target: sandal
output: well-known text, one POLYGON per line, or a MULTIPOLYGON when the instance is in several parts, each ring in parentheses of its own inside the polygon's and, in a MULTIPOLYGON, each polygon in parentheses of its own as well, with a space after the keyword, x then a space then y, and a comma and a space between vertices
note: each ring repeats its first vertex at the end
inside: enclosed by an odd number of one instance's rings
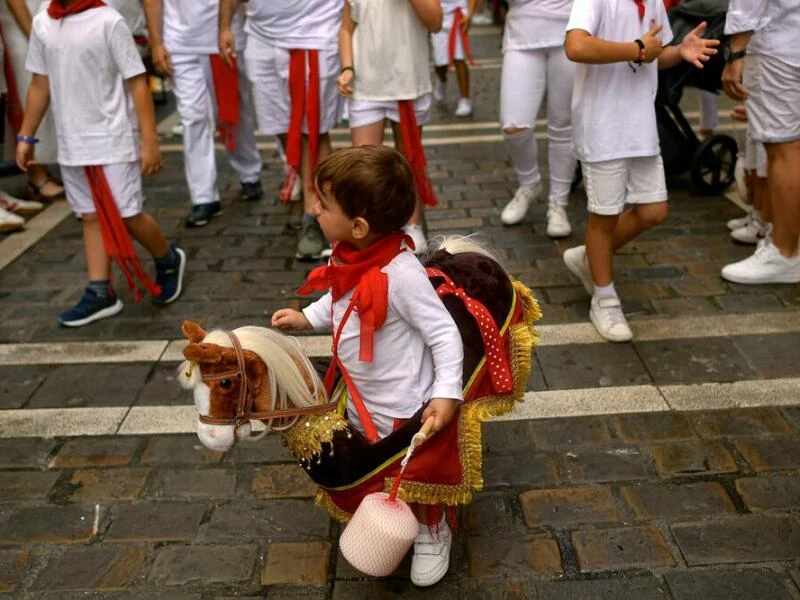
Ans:
POLYGON ((60 183, 49 177, 38 184, 36 182, 29 180, 28 183, 28 191, 31 198, 38 201, 51 202, 49 201, 61 200, 65 198, 65 191, 60 183), (53 184, 53 185, 61 188, 61 190, 54 194, 45 194, 41 191, 49 184, 53 184))

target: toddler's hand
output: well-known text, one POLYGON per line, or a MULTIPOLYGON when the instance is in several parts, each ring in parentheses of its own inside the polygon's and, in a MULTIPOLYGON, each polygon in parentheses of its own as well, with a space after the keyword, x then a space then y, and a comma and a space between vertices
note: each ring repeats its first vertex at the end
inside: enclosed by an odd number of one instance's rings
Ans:
POLYGON ((313 327, 302 312, 291 309, 280 309, 273 314, 271 321, 271 325, 285 331, 304 331, 313 327))
POLYGON ((422 418, 423 424, 430 416, 434 416, 435 421, 433 428, 433 432, 437 432, 444 428, 452 419, 455 415, 458 404, 456 400, 445 398, 433 398, 423 413, 422 418))

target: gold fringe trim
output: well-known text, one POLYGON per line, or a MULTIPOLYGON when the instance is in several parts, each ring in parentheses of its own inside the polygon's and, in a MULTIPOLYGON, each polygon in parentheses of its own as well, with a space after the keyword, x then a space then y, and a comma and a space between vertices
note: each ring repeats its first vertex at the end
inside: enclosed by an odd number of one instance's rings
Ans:
POLYGON ((349 426, 346 420, 341 416, 333 412, 319 415, 309 415, 299 420, 295 425, 283 432, 282 437, 283 444, 287 447, 291 454, 302 463, 311 462, 321 454, 323 443, 330 443, 337 431, 347 430, 349 426))

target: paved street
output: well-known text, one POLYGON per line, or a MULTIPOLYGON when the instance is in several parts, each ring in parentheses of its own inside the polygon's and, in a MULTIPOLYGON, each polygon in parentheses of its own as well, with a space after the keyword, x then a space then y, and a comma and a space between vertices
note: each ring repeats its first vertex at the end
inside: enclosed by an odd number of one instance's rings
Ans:
MULTIPOLYGON (((514 414, 484 426, 484 492, 460 514, 449 575, 433 589, 418 590, 408 582, 409 559, 392 578, 373 581, 350 568, 336 549, 340 527, 313 505, 314 489, 274 436, 219 454, 204 450, 195 436, 191 397, 177 387, 174 374, 182 344, 179 324, 187 317, 211 328, 266 324, 274 309, 307 303, 295 291, 313 264, 296 262, 294 236, 287 228, 291 208, 274 202, 283 175, 273 138, 262 137, 266 199, 257 203, 242 202, 220 151, 224 215, 198 231, 182 228, 189 205, 178 136, 170 134, 177 118, 169 105, 159 110, 166 169, 145 183, 146 208, 190 258, 182 300, 160 309, 119 289, 126 304, 123 314, 78 330, 59 328, 54 317, 77 299, 85 283, 80 226, 61 202, 31 221, 27 232, 0 236, 0 595, 19 599, 136 598, 203 600, 230 598, 531 598, 541 600, 785 600, 800 596, 800 285, 743 287, 720 280, 720 267, 753 251, 731 243, 724 221, 743 214, 733 198, 697 196, 686 177, 670 181, 670 215, 665 223, 624 249, 616 261, 615 280, 636 337, 632 344, 603 343, 588 322, 589 298, 562 264, 562 251, 581 242, 587 215, 582 187, 569 199, 574 235, 554 243, 544 233, 546 202, 543 197, 520 226, 503 228, 498 213, 517 188, 498 126, 499 31, 478 27, 472 46, 480 65, 472 74, 476 111, 473 119, 455 120, 455 80, 451 75, 446 108, 437 107, 424 141, 440 205, 426 213, 428 234, 477 233, 494 247, 510 271, 536 291, 544 316, 526 400, 514 414)), ((327 336, 305 336, 307 353, 323 364, 331 352, 327 336)), ((721 131, 742 139, 744 132, 727 117, 731 104, 721 101, 721 131)), ((690 90, 683 104, 691 123, 698 125, 697 102, 690 90)), ((23 179, 9 178, 2 185, 11 192, 22 190, 23 179)), ((542 122, 536 131, 546 157, 546 128, 542 122)), ((336 145, 348 145, 344 128, 333 133, 336 145)))

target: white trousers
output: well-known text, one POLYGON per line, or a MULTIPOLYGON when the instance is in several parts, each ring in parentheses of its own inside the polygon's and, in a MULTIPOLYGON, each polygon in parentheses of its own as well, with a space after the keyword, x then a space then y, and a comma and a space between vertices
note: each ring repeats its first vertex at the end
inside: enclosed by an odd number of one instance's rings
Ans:
MULTIPOLYGON (((549 141, 548 154, 550 181, 549 203, 565 205, 577 162, 572 152, 571 106, 574 72, 574 65, 567 58, 563 47, 559 47, 530 50, 509 50, 504 53, 501 78, 501 124, 504 130, 510 128, 528 128, 533 130, 546 91, 548 97, 547 108, 547 121, 549 141)), ((533 136, 529 136, 528 147, 520 152, 514 143, 506 144, 512 158, 520 185, 536 185, 540 180, 537 143, 533 136)))
MULTIPOLYGON (((186 176, 192 204, 195 205, 219 201, 219 194, 216 184, 217 173, 215 157, 215 141, 213 124, 216 120, 216 100, 208 55, 172 54, 174 92, 183 129, 183 147, 186 176)), ((255 131, 256 127, 250 83, 247 77, 243 53, 239 53, 239 86, 240 120, 236 140, 236 151, 228 153, 228 162, 243 183, 252 183, 259 179, 262 166, 262 160, 255 141, 255 131)))
POLYGON ((700 108, 700 129, 712 130, 719 126, 719 100, 717 94, 704 90, 698 90, 699 94, 700 108))

